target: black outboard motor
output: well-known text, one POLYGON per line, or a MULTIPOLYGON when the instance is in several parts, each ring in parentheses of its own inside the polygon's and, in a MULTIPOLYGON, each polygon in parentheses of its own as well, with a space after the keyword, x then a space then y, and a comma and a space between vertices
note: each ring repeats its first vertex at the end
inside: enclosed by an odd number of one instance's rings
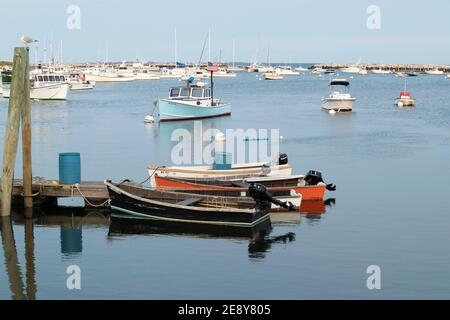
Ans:
POLYGON ((289 210, 294 210, 297 208, 290 202, 284 202, 274 198, 272 196, 267 190, 267 189, 264 185, 257 183, 251 183, 249 187, 248 186, 249 195, 254 199, 256 203, 256 207, 262 210, 270 209, 270 203, 271 203, 289 210))
POLYGON ((288 158, 287 154, 283 153, 279 154, 279 162, 278 160, 279 165, 283 165, 288 164, 288 158))
MULTIPOLYGON (((321 182, 324 183, 325 183, 322 178, 322 176, 321 172, 313 170, 309 170, 305 177, 305 179, 306 185, 310 186, 314 186, 321 182)), ((326 186, 327 190, 331 191, 335 191, 336 190, 336 186, 333 184, 326 184, 326 186)))

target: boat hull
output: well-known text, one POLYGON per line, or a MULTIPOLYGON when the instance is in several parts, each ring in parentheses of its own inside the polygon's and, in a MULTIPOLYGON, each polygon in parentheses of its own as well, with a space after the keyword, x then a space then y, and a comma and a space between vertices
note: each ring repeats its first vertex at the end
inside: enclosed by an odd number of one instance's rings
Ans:
POLYGON ((111 207, 114 211, 118 211, 131 217, 170 222, 194 224, 230 226, 241 227, 252 227, 266 220, 270 219, 269 209, 261 210, 254 209, 252 210, 236 210, 220 208, 202 208, 169 204, 158 201, 153 201, 134 196, 110 184, 106 184, 109 194, 111 207))
POLYGON ((82 83, 74 82, 70 84, 70 90, 75 91, 87 90, 91 90, 94 89, 94 85, 90 83, 82 83))
MULTIPOLYGON (((69 89, 69 83, 62 83, 58 84, 47 85, 40 87, 35 87, 30 89, 30 99, 35 100, 66 100, 69 89)), ((10 97, 10 88, 4 90, 3 95, 6 99, 10 97)))
POLYGON ((415 100, 411 98, 397 98, 395 101, 395 105, 405 107, 411 107, 415 105, 415 100))
MULTIPOLYGON (((192 183, 176 179, 167 178, 156 175, 154 179, 157 188, 165 190, 192 190, 213 191, 217 191, 217 193, 212 192, 211 194, 220 195, 220 191, 227 192, 233 192, 237 194, 230 193, 228 196, 235 196, 246 192, 246 188, 235 187, 231 187, 216 185, 212 185, 192 183)), ((301 200, 323 200, 325 195, 326 187, 325 185, 308 186, 297 186, 271 187, 269 183, 259 182, 265 185, 273 196, 281 200, 286 201, 280 198, 287 197, 282 195, 278 197, 277 194, 291 190, 296 194, 301 194, 301 200)), ((299 200, 291 199, 293 201, 297 201, 299 200)), ((298 205, 293 202, 294 205, 298 205)))
POLYGON ((333 110, 337 112, 347 112, 352 111, 354 99, 324 99, 322 102, 322 108, 329 111, 329 110, 333 110))
POLYGON ((110 75, 94 75, 86 74, 86 79, 87 81, 104 82, 124 82, 133 81, 136 79, 133 77, 122 76, 110 75))
MULTIPOLYGON (((226 178, 231 177, 235 178, 244 177, 252 177, 259 176, 263 173, 264 169, 261 164, 255 164, 254 166, 234 167, 228 170, 213 170, 207 167, 169 167, 149 166, 147 169, 153 186, 156 186, 155 176, 163 177, 184 178, 226 178)), ((292 171, 292 167, 288 164, 284 165, 270 166, 270 172, 266 173, 269 176, 291 175, 292 171)))
POLYGON ((160 121, 176 121, 198 119, 210 118, 215 117, 226 116, 231 114, 231 104, 225 103, 220 103, 219 105, 213 106, 194 105, 173 100, 165 99, 158 99, 157 104, 159 112, 160 121))

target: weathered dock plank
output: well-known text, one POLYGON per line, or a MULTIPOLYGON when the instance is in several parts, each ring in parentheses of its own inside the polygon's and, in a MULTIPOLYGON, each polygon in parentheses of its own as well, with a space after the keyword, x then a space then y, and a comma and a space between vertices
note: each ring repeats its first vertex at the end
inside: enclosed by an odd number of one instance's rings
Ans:
MULTIPOLYGON (((89 181, 71 185, 65 184, 61 184, 55 180, 50 180, 38 179, 34 178, 32 184, 32 191, 34 199, 62 198, 69 197, 80 197, 84 199, 87 206, 96 206, 100 204, 106 206, 109 196, 106 187, 103 182, 99 182, 89 181)), ((19 198, 23 197, 23 181, 19 179, 15 179, 13 183, 13 190, 12 194, 13 198, 19 198)))

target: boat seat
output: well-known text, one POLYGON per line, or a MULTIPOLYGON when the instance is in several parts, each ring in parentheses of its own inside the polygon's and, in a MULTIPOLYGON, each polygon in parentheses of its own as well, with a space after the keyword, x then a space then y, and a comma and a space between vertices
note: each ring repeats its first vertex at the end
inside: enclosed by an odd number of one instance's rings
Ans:
POLYGON ((187 199, 186 199, 182 201, 176 203, 176 205, 187 206, 197 203, 203 200, 202 198, 189 198, 187 199))

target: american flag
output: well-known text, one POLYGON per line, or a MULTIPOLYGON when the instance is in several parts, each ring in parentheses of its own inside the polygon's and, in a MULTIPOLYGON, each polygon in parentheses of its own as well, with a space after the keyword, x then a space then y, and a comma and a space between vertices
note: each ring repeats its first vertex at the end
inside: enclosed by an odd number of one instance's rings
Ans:
POLYGON ((214 63, 208 62, 207 71, 214 72, 218 71, 218 66, 213 64, 214 63))

